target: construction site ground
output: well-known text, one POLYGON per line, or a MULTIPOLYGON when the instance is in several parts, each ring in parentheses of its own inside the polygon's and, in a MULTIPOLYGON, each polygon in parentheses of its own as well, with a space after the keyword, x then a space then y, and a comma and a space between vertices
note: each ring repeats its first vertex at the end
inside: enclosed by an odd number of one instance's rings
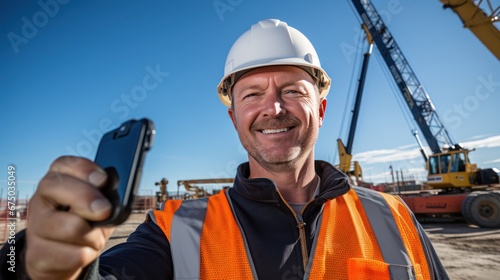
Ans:
MULTIPOLYGON (((490 229, 480 228, 461 223, 424 223, 423 225, 451 279, 455 280, 482 280, 499 279, 500 271, 500 229, 490 229)), ((134 214, 122 225, 117 227, 113 235, 107 244, 107 248, 126 240, 127 236, 144 220, 146 214, 134 214)))

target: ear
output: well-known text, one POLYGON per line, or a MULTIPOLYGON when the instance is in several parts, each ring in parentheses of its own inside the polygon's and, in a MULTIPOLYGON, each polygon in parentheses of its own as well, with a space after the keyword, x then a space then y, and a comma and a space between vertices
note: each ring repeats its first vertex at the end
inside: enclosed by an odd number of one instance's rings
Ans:
POLYGON ((320 101, 319 112, 319 127, 321 127, 322 126, 325 115, 326 110, 327 102, 326 98, 322 98, 320 101))
POLYGON ((228 113, 228 114, 230 118, 232 121, 233 125, 235 129, 237 128, 236 125, 236 121, 233 108, 232 105, 230 108, 229 106, 228 113))

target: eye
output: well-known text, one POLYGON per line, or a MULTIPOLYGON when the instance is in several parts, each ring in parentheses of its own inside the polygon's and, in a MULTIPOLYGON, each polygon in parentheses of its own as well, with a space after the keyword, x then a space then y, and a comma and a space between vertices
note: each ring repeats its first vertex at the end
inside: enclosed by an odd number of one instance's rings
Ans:
POLYGON ((284 90, 283 93, 289 95, 301 95, 303 94, 299 91, 294 89, 286 89, 288 90, 284 90))
POLYGON ((253 92, 246 94, 243 96, 243 99, 251 98, 257 96, 257 93, 253 92))
POLYGON ((265 91, 261 91, 260 89, 252 89, 254 88, 247 90, 241 92, 242 100, 255 100, 260 98, 265 95, 265 91))

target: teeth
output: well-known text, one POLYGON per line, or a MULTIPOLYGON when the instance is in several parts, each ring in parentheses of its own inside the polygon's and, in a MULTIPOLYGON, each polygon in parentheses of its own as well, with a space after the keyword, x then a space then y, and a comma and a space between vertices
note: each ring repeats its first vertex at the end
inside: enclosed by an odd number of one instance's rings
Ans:
POLYGON ((276 133, 285 132, 289 130, 289 128, 283 128, 279 129, 266 129, 262 130, 262 133, 265 134, 271 134, 276 133))

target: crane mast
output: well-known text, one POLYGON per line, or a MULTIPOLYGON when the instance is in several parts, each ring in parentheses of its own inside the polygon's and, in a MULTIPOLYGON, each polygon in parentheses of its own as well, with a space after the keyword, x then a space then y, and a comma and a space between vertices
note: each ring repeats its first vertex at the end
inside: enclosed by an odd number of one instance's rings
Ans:
POLYGON ((373 45, 373 41, 369 32, 364 24, 361 25, 365 32, 368 45, 368 49, 364 56, 360 74, 359 82, 354 104, 347 142, 346 146, 341 139, 337 139, 337 143, 340 161, 338 166, 341 171, 348 175, 352 183, 356 182, 357 185, 361 185, 363 182, 362 168, 357 161, 352 161, 352 149, 361 103, 363 91, 368 64, 372 51, 373 45))
POLYGON ((353 3, 363 22, 367 27, 386 64, 414 118, 433 153, 441 153, 444 146, 452 147, 454 144, 448 132, 442 123, 429 96, 413 71, 392 35, 387 28, 381 17, 372 4, 366 0, 352 0, 353 3))

